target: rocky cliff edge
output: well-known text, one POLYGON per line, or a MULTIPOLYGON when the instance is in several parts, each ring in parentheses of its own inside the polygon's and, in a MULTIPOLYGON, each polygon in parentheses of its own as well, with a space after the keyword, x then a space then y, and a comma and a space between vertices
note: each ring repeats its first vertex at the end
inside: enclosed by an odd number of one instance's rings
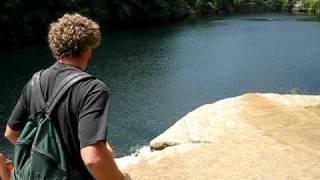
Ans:
POLYGON ((300 95, 261 94, 255 93, 222 100, 211 104, 205 105, 188 114, 159 136, 151 141, 150 146, 154 151, 136 156, 117 159, 117 163, 121 170, 129 174, 132 179, 143 180, 178 180, 182 179, 191 180, 234 179, 320 179, 320 96, 300 95))

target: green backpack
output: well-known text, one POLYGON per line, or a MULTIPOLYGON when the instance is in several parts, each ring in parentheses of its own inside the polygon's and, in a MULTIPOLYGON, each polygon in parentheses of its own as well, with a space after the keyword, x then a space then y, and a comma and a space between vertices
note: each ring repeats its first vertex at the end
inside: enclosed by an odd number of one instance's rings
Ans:
POLYGON ((14 160, 15 169, 11 179, 20 180, 60 180, 69 179, 67 167, 67 163, 62 143, 56 129, 55 128, 50 117, 51 113, 61 98, 68 89, 77 82, 84 79, 91 78, 92 76, 83 72, 74 73, 66 77, 53 92, 51 97, 45 102, 41 91, 40 80, 41 71, 34 75, 31 82, 32 92, 32 96, 41 107, 37 112, 30 116, 26 125, 20 135, 15 146, 14 160))

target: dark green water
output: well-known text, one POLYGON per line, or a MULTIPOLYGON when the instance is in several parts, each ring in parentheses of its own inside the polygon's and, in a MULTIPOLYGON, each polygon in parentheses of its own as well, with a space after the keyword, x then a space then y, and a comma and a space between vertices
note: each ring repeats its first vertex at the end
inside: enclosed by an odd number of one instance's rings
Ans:
MULTIPOLYGON (((132 147, 147 145, 150 140, 160 134, 187 113, 204 104, 228 97, 235 96, 248 92, 264 92, 287 93, 294 88, 304 93, 313 94, 320 94, 320 23, 301 16, 292 16, 284 14, 259 14, 228 17, 220 19, 205 19, 185 22, 167 26, 131 29, 105 32, 103 34, 104 40, 102 46, 95 51, 95 56, 89 71, 104 81, 110 86, 112 94, 108 138, 114 146, 119 155, 129 154, 132 147)), ((1 63, 0 70, 0 130, 3 135, 6 121, 17 100, 23 86, 36 70, 47 67, 54 62, 45 44, 0 53, 1 63)), ((12 149, 2 137, 0 142, 1 150, 12 157, 12 149)))

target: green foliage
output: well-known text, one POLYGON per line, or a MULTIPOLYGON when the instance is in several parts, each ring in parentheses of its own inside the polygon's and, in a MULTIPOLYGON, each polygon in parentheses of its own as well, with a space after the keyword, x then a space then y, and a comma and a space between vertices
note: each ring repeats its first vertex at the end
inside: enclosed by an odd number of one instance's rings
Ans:
POLYGON ((249 12, 257 10, 259 11, 263 10, 268 11, 279 11, 282 9, 283 5, 287 0, 234 0, 234 3, 238 10, 241 11, 249 11, 249 12))
POLYGON ((197 0, 195 3, 195 8, 197 12, 197 13, 202 14, 206 14, 215 13, 217 11, 217 7, 215 5, 215 0, 197 0))
POLYGON ((303 5, 305 9, 307 9, 310 14, 315 14, 320 15, 320 0, 303 0, 302 3, 303 1, 303 5))
POLYGON ((108 23, 117 24, 123 24, 121 25, 130 24, 153 23, 161 21, 168 21, 172 19, 178 19, 184 17, 187 13, 187 9, 188 3, 184 0, 152 0, 154 1, 146 0, 125 0, 121 1, 115 0, 110 0, 107 4, 107 8, 106 8, 109 13, 111 21, 108 23))
POLYGON ((284 0, 268 0, 264 2, 265 4, 267 9, 273 11, 277 11, 281 10, 284 3, 284 0))
POLYGON ((188 7, 187 9, 188 3, 184 0, 179 0, 171 1, 173 0, 168 0, 169 9, 170 13, 170 17, 174 19, 176 19, 184 17, 187 13, 188 7))
POLYGON ((282 11, 286 11, 289 12, 292 10, 293 6, 293 2, 288 0, 284 0, 281 9, 282 7, 282 11))
POLYGON ((222 12, 227 13, 232 11, 231 8, 233 5, 233 0, 197 0, 194 2, 194 6, 193 6, 197 13, 201 15, 204 14, 215 14, 220 13, 222 12))
POLYGON ((252 11, 258 4, 257 0, 234 0, 234 3, 236 7, 238 10, 239 11, 243 12, 244 11, 252 11))

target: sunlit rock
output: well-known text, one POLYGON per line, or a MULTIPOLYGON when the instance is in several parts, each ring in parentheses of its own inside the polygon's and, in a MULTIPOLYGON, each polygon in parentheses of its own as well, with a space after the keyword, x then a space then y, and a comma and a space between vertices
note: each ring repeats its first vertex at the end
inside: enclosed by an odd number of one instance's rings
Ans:
POLYGON ((215 103, 202 106, 187 115, 150 143, 152 149, 162 149, 146 153, 126 159, 122 159, 118 165, 122 170, 130 175, 132 179, 156 179, 174 180, 179 179, 252 179, 320 179, 320 96, 265 94, 246 94, 238 97, 222 100, 215 103))

